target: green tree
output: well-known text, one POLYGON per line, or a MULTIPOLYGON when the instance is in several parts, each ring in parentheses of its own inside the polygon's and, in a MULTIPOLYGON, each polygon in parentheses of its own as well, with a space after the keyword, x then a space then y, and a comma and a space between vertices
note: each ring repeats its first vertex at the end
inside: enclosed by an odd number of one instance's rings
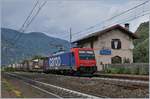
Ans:
POLYGON ((148 63, 149 61, 149 22, 145 22, 141 24, 140 25, 137 30, 136 33, 136 34, 139 38, 135 40, 134 41, 135 48, 133 50, 133 56, 134 62, 143 62, 148 63))
POLYGON ((35 55, 35 57, 34 55, 32 59, 42 59, 44 57, 40 55, 35 55))

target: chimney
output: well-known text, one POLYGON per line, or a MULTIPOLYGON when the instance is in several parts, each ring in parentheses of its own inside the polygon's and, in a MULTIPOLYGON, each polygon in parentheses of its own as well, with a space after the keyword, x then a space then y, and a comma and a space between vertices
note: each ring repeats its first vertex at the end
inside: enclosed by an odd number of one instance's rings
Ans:
POLYGON ((125 23, 124 25, 127 30, 129 30, 129 23, 125 23))

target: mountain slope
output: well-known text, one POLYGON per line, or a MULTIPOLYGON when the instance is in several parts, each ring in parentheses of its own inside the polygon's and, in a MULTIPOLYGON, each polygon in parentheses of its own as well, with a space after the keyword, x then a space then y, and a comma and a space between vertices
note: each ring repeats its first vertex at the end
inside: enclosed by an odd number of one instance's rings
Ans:
POLYGON ((69 42, 61 39, 50 37, 46 35, 43 33, 38 32, 24 33, 19 32, 15 30, 5 28, 1 28, 2 40, 2 45, 1 49, 2 53, 2 65, 4 64, 8 64, 20 61, 26 58, 28 58, 37 55, 46 56, 52 54, 52 53, 57 51, 60 49, 57 47, 62 46, 67 50, 69 49, 69 42), (15 41, 16 39, 16 43, 15 41), (17 39, 18 38, 20 39, 17 39))
POLYGON ((134 62, 144 62, 148 63, 149 61, 149 22, 143 22, 145 23, 141 23, 136 32, 137 36, 138 34, 139 39, 134 40, 134 43, 135 47, 133 51, 134 58, 134 62))

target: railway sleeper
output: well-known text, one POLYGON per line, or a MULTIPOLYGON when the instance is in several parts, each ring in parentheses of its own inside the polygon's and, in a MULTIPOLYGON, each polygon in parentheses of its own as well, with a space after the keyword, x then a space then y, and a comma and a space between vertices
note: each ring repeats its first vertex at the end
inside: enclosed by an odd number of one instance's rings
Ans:
POLYGON ((87 97, 85 93, 85 95, 81 93, 81 95, 79 92, 77 93, 73 91, 67 91, 69 90, 64 88, 58 87, 56 88, 55 86, 51 85, 52 86, 45 85, 41 83, 38 83, 38 81, 34 81, 34 80, 19 76, 14 74, 9 74, 14 77, 22 80, 27 83, 37 86, 43 89, 58 95, 64 98, 89 98, 90 95, 88 96, 87 97))

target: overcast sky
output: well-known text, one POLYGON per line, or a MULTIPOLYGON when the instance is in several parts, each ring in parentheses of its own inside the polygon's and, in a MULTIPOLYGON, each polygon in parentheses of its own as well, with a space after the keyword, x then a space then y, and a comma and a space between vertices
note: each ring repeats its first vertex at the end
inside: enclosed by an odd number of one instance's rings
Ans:
MULTIPOLYGON (((48 1, 46 4, 35 19, 27 29, 26 32, 43 32, 48 35, 68 40, 69 38, 69 30, 70 26, 72 28, 72 32, 73 34, 79 31, 83 31, 81 34, 72 35, 74 40, 87 34, 87 32, 91 33, 95 30, 101 30, 100 25, 102 24, 98 25, 95 29, 94 28, 89 31, 84 31, 87 28, 96 24, 101 23, 101 20, 102 21, 120 13, 133 7, 147 0, 46 0, 48 1)), ((2 17, 1 22, 2 20, 2 27, 18 30, 24 22, 27 17, 28 16, 36 1, 37 0, 2 0, 2 12, 1 10, 2 17)), ((106 27, 111 24, 115 24, 115 22, 122 22, 122 20, 126 20, 131 17, 139 15, 143 11, 145 11, 150 10, 150 2, 148 2, 148 3, 124 15, 118 17, 112 21, 110 22, 105 23, 106 25, 105 24, 106 27)), ((142 22, 148 21, 149 19, 148 15, 147 15, 132 21, 129 21, 130 25, 130 30, 133 32, 137 29, 138 25, 142 22)), ((44 0, 41 0, 40 3, 44 2, 44 0)))

